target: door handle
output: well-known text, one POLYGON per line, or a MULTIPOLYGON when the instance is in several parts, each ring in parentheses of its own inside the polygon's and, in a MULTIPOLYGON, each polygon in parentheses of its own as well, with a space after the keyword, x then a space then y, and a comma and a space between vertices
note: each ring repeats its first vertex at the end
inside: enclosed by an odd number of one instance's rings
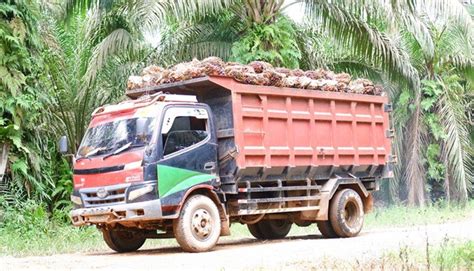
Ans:
POLYGON ((204 164, 204 170, 214 170, 216 167, 216 163, 214 162, 208 162, 204 164))

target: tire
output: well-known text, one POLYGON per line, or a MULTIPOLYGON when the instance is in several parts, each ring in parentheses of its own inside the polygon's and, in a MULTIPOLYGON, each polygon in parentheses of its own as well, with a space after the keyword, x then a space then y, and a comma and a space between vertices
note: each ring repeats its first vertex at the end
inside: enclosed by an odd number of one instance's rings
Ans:
POLYGON ((254 223, 256 224, 247 224, 247 226, 251 235, 257 239, 262 240, 266 239, 259 227, 258 223, 254 223))
POLYGON ((277 239, 281 239, 287 236, 291 229, 292 223, 287 220, 263 220, 255 224, 248 225, 249 231, 255 238, 263 240, 270 239, 272 240, 277 239))
POLYGON ((317 224, 318 229, 325 238, 335 238, 339 237, 334 230, 329 220, 327 221, 318 221, 317 224))
POLYGON ((340 237, 350 237, 357 236, 360 232, 362 228, 364 220, 364 215, 363 204, 361 198, 357 192, 351 189, 344 189, 337 192, 334 196, 331 202, 329 213, 329 219, 333 229, 336 234, 340 237))
POLYGON ((218 209, 214 202, 208 197, 201 195, 194 195, 187 200, 181 210, 179 218, 173 221, 173 229, 175 237, 182 249, 188 252, 202 252, 211 250, 216 244, 220 235, 221 223, 218 209))
POLYGON ((112 229, 103 229, 102 231, 104 240, 109 247, 113 250, 120 253, 128 252, 132 252, 137 250, 143 245, 146 240, 147 239, 137 231, 114 230, 112 229))

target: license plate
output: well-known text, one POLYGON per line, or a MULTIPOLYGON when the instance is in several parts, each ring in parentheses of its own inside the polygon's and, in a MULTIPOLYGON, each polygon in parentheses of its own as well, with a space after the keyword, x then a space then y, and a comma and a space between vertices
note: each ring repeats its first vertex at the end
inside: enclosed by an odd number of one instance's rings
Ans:
POLYGON ((93 222, 91 223, 98 222, 106 222, 108 219, 110 215, 106 214, 107 215, 101 215, 89 216, 89 218, 88 222, 93 222))

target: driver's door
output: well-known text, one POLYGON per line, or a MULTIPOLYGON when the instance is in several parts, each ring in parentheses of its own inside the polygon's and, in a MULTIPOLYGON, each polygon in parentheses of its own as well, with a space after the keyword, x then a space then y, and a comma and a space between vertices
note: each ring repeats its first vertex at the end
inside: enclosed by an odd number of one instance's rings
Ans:
POLYGON ((174 106, 165 108, 164 117, 161 123, 158 142, 161 150, 161 158, 157 166, 158 176, 158 190, 160 198, 162 198, 162 205, 173 205, 178 203, 188 189, 196 185, 203 184, 215 185, 217 169, 217 141, 209 107, 203 105, 201 106, 174 106))

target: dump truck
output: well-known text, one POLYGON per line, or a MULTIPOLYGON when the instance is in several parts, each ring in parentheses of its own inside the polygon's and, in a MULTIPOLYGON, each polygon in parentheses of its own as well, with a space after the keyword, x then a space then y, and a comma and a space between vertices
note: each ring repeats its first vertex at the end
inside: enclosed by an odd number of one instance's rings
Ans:
MULTIPOLYGON (((100 230, 107 245, 118 253, 138 250, 148 238, 175 238, 184 251, 197 252, 212 250, 220 236, 229 235, 232 222, 246 224, 251 234, 258 239, 277 239, 286 237, 293 224, 304 227, 316 224, 323 236, 329 238, 354 237, 362 230, 364 214, 371 210, 373 202, 372 192, 378 190, 380 181, 391 178, 395 156, 391 154, 391 139, 393 135, 389 120, 389 113, 392 108, 386 96, 368 95, 242 84, 231 78, 212 76, 199 78, 127 91, 128 100, 116 104, 99 107, 93 112, 91 121, 75 156, 73 166, 74 190, 71 197, 74 207, 70 215, 75 226, 94 225, 100 230)), ((60 139, 60 151, 67 152, 67 138, 60 139)))

